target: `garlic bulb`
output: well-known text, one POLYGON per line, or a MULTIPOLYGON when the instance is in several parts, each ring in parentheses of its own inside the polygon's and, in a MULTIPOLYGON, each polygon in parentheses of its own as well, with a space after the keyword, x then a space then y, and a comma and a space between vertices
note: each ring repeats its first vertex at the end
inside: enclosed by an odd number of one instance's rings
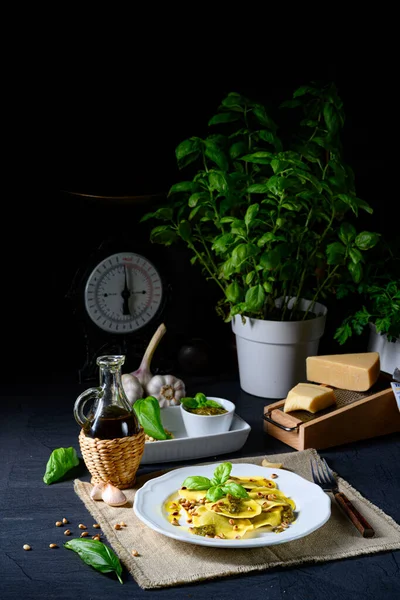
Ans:
POLYGON ((171 375, 155 375, 149 382, 146 387, 147 394, 156 398, 159 402, 161 408, 168 406, 176 405, 180 404, 180 399, 185 396, 185 385, 183 381, 171 375))
POLYGON ((94 500, 101 500, 102 498, 102 493, 105 486, 105 482, 101 482, 94 484, 90 493, 90 497, 94 500))
POLYGON ((137 378, 131 374, 123 374, 121 377, 122 384, 125 394, 132 406, 136 400, 144 396, 144 392, 143 388, 141 384, 137 378))
POLYGON ((102 493, 102 500, 111 506, 120 506, 124 505, 127 501, 125 494, 118 488, 109 483, 104 486, 102 493))
POLYGON ((139 380, 140 384, 146 389, 147 384, 151 380, 153 376, 150 370, 151 362, 155 351, 162 338, 166 332, 166 326, 162 323, 158 328, 151 339, 140 364, 139 368, 131 373, 131 374, 139 380))

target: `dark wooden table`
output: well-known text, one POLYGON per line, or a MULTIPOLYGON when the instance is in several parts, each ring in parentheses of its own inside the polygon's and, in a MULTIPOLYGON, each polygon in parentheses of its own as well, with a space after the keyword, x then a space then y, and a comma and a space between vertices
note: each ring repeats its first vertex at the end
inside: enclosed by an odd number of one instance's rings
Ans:
MULTIPOLYGON (((363 557, 290 568, 278 568, 252 574, 154 591, 142 590, 125 570, 124 585, 120 585, 114 575, 102 575, 78 560, 76 554, 64 549, 59 538, 60 549, 49 551, 48 544, 55 539, 54 522, 64 515, 73 522, 84 522, 91 517, 73 489, 73 479, 77 477, 88 482, 90 477, 83 462, 66 480, 47 487, 42 480, 47 461, 52 450, 58 447, 75 447, 79 453, 78 436, 79 430, 72 413, 75 398, 90 385, 61 382, 49 385, 40 384, 8 386, 1 389, 0 448, 0 599, 5 600, 17 598, 26 600, 46 598, 96 600, 115 598, 158 598, 231 600, 242 598, 277 600, 291 599, 304 600, 322 599, 327 600, 393 600, 400 597, 400 552, 386 552, 363 557), (26 542, 33 549, 27 553, 22 548, 26 542)), ((391 435, 319 452, 334 469, 363 495, 397 521, 400 522, 400 435, 391 435)), ((252 430, 246 443, 241 450, 228 456, 206 457, 211 460, 259 455, 263 456, 294 450, 263 433, 262 409, 268 401, 244 393, 235 379, 213 379, 194 379, 188 386, 188 393, 201 390, 210 395, 227 397, 236 402, 238 414, 251 425, 252 430)), ((163 468, 177 467, 197 462, 190 461, 141 466, 139 474, 163 468)))

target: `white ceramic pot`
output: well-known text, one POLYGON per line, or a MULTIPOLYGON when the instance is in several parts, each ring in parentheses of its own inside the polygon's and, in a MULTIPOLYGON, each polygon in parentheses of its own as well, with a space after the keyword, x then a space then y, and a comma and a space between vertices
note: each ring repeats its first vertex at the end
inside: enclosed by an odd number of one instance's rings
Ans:
MULTIPOLYGON (((232 329, 236 337, 240 384, 241 388, 248 393, 257 396, 267 398, 286 398, 288 391, 297 384, 306 381, 306 357, 318 354, 319 341, 324 332, 326 319, 327 308, 320 303, 316 303, 313 312, 318 316, 313 319, 302 321, 272 321, 247 318, 243 325, 241 316, 236 315, 232 322, 232 329)), ((311 301, 301 299, 299 303, 299 310, 306 311, 311 301)), ((290 308, 296 299, 292 298, 289 303, 290 308)))
POLYGON ((379 353, 380 357, 380 365, 381 371, 393 375, 396 368, 400 369, 400 338, 397 338, 395 342, 388 340, 386 335, 383 335, 377 332, 375 325, 369 323, 370 331, 368 345, 368 351, 374 351, 379 353))

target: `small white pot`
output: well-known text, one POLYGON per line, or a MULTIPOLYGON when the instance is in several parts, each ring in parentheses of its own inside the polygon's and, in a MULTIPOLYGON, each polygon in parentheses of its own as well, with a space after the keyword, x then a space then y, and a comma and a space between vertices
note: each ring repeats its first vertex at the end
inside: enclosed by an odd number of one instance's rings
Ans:
POLYGON ((207 396, 207 399, 216 401, 228 412, 216 415, 201 415, 189 412, 184 408, 183 404, 180 404, 181 412, 182 417, 188 437, 194 437, 217 434, 226 432, 230 429, 235 411, 235 404, 228 400, 216 397, 211 397, 207 396))
MULTIPOLYGON (((313 312, 318 316, 312 319, 303 321, 272 321, 247 318, 243 325, 241 315, 236 315, 232 322, 232 329, 236 337, 240 384, 241 388, 248 393, 257 396, 267 398, 286 398, 288 391, 297 384, 306 381, 306 357, 318 354, 319 341, 324 332, 327 312, 327 308, 319 303, 315 303, 313 312)), ((306 311, 311 302, 302 298, 299 303, 299 310, 306 311)), ((289 303, 289 309, 293 304, 296 298, 292 298, 289 303)))
POLYGON ((368 351, 374 351, 379 353, 380 357, 380 371, 393 375, 396 368, 400 369, 400 338, 397 338, 395 342, 388 341, 387 336, 377 332, 375 325, 369 323, 370 331, 368 345, 368 351))

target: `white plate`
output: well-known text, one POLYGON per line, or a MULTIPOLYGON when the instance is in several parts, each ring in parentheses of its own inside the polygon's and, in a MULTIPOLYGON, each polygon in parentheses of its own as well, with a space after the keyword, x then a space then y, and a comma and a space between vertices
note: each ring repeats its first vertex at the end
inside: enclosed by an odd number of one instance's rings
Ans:
POLYGON ((179 405, 161 409, 161 417, 164 428, 171 432, 175 437, 170 440, 164 440, 152 442, 146 442, 141 464, 148 464, 211 457, 221 454, 230 453, 240 449, 246 441, 251 429, 250 425, 235 413, 229 432, 197 437, 188 437, 182 418, 179 405))
POLYGON ((273 472, 277 473, 278 477, 275 481, 279 489, 296 503, 295 520, 283 533, 261 532, 257 530, 252 537, 245 537, 239 540, 225 540, 202 537, 192 534, 180 527, 174 526, 168 522, 164 508, 164 504, 169 496, 180 488, 186 477, 196 475, 212 478, 215 469, 220 463, 215 463, 210 465, 186 467, 173 470, 161 476, 148 481, 136 493, 133 509, 140 520, 156 532, 180 541, 198 545, 231 548, 257 547, 280 544, 301 538, 313 532, 327 522, 331 513, 331 502, 329 496, 323 492, 321 488, 296 474, 281 469, 277 470, 250 464, 233 464, 231 475, 236 476, 261 476, 269 478, 273 472))

